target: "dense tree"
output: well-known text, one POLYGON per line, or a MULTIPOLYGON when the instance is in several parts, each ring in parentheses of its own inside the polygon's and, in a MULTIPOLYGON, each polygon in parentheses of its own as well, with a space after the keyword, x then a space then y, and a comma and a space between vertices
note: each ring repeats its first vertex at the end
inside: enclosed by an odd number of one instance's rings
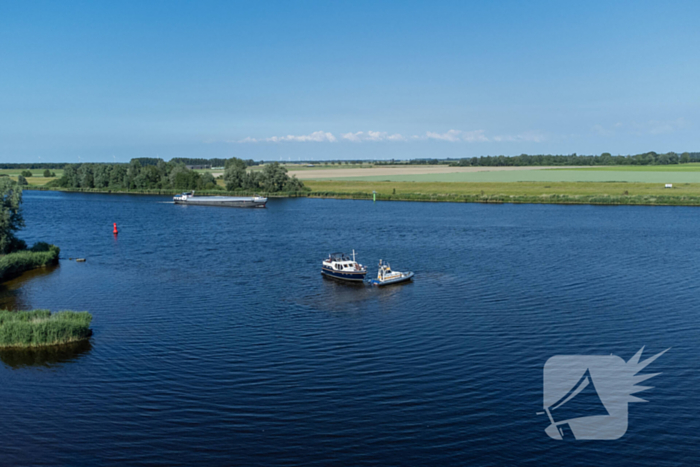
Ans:
POLYGON ((184 173, 188 170, 184 165, 178 164, 169 172, 168 176, 170 185, 174 186, 176 178, 179 173, 184 173))
MULTIPOLYGON (((143 190, 162 189, 193 190, 220 190, 213 175, 209 172, 200 173, 189 169, 182 163, 147 160, 148 164, 144 165, 137 159, 133 159, 129 164, 70 164, 65 167, 63 176, 59 179, 49 182, 48 186, 71 188, 128 190, 129 189, 143 190)), ((224 180, 229 191, 241 190, 274 192, 281 191, 299 191, 304 188, 303 183, 294 177, 289 177, 285 168, 278 163, 269 164, 261 171, 247 171, 247 164, 251 161, 246 161, 236 158, 232 158, 221 163, 225 166, 224 180)))
POLYGON ((178 189, 186 190, 198 187, 199 178, 199 174, 197 172, 190 170, 183 171, 179 171, 174 178, 173 183, 173 188, 178 189))
POLYGON ((33 175, 33 173, 29 170, 23 170, 21 173, 22 176, 25 177, 32 177, 33 175))
POLYGON ((0 254, 6 254, 16 250, 26 248, 26 244, 15 236, 15 232, 24 227, 24 222, 21 210, 22 194, 22 190, 19 184, 13 183, 10 179, 4 178, 0 180, 0 254))
POLYGON ((45 169, 43 173, 43 177, 48 178, 50 178, 52 175, 51 171, 49 169, 45 169))
POLYGON ((254 192, 262 189, 263 176, 262 172, 256 171, 251 171, 246 173, 243 182, 242 188, 247 191, 251 191, 254 192))
POLYGON ((225 161, 224 181, 227 191, 233 191, 242 188, 244 184, 244 180, 246 177, 246 165, 244 161, 238 158, 231 158, 225 161))
POLYGON ((295 175, 291 177, 288 177, 287 183, 285 184, 284 189, 285 192, 296 192, 304 190, 304 185, 302 181, 298 179, 295 175))
POLYGON ((273 162, 273 163, 265 165, 263 171, 263 181, 262 186, 265 191, 270 192, 278 192, 283 190, 289 178, 287 175, 287 169, 282 166, 279 162, 273 162))
POLYGON ((216 186, 216 181, 213 175, 209 172, 206 172, 200 175, 199 184, 200 188, 205 189, 214 189, 216 186))

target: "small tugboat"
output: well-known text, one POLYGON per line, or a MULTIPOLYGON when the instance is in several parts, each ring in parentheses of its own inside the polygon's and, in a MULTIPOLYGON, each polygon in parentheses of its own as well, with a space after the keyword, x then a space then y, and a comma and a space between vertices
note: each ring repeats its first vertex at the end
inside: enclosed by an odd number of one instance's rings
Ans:
POLYGON ((356 262, 355 257, 355 252, 353 249, 352 259, 344 254, 342 253, 333 253, 329 255, 329 257, 322 262, 322 274, 341 280, 361 282, 363 281, 367 272, 366 267, 356 262))
POLYGON ((187 192, 174 196, 173 200, 175 204, 196 205, 214 206, 235 207, 260 207, 264 208, 268 198, 258 196, 252 197, 240 197, 218 196, 194 196, 194 191, 190 192, 187 192))
POLYGON ((390 265, 380 259, 379 264, 379 269, 377 279, 371 280, 370 283, 377 286, 389 285, 411 280, 414 276, 414 272, 404 272, 392 271, 390 265))

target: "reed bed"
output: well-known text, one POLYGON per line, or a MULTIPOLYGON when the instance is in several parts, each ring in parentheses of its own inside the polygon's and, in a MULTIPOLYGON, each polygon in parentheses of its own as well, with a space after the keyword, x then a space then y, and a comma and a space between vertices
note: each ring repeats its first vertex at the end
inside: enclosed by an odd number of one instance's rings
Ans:
POLYGON ((55 264, 58 262, 60 251, 58 247, 43 242, 39 242, 30 249, 15 252, 0 257, 0 282, 8 280, 26 271, 37 268, 55 264))
POLYGON ((93 332, 89 327, 93 316, 87 312, 64 311, 52 313, 48 310, 16 311, 0 310, 0 348, 23 348, 47 346, 64 344, 88 339, 93 332))

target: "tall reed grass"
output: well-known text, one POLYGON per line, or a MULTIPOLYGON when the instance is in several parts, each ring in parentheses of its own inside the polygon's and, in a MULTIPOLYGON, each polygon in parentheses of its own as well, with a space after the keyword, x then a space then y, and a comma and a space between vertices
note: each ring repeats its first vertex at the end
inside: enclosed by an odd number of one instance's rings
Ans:
POLYGON ((0 257, 0 282, 7 280, 29 270, 55 264, 58 262, 60 251, 58 247, 43 242, 39 242, 30 249, 15 252, 0 257))
POLYGON ((89 327, 93 316, 87 312, 62 311, 53 314, 48 310, 16 311, 0 310, 0 348, 27 347, 34 347, 64 344, 87 339, 93 333, 89 327))

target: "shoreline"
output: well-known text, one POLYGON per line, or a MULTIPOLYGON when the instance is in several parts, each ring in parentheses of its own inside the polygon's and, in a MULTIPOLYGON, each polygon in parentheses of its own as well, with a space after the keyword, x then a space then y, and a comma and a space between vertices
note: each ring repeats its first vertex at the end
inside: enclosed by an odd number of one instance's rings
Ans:
POLYGON ((29 249, 17 251, 1 256, 0 257, 0 285, 10 280, 20 276, 26 272, 36 269, 45 268, 59 263, 60 249, 54 245, 39 242, 29 249), (37 246, 43 247, 37 250, 37 246))
MULTIPOLYGON (((376 201, 441 202, 495 204, 550 204, 573 205, 622 205, 645 206, 700 206, 700 196, 684 195, 627 195, 587 194, 576 195, 564 194, 518 195, 496 194, 413 193, 386 194, 377 192, 376 201)), ((272 198, 295 198, 299 197, 325 199, 340 199, 373 200, 373 192, 351 192, 309 191, 307 192, 277 193, 257 193, 272 198)), ((84 193, 126 195, 139 195, 170 196, 180 193, 182 190, 110 190, 88 189, 58 188, 48 188, 40 187, 24 187, 30 191, 50 191, 74 193, 84 193)), ((256 193, 217 191, 198 191, 203 195, 218 195, 251 196, 256 193)))

